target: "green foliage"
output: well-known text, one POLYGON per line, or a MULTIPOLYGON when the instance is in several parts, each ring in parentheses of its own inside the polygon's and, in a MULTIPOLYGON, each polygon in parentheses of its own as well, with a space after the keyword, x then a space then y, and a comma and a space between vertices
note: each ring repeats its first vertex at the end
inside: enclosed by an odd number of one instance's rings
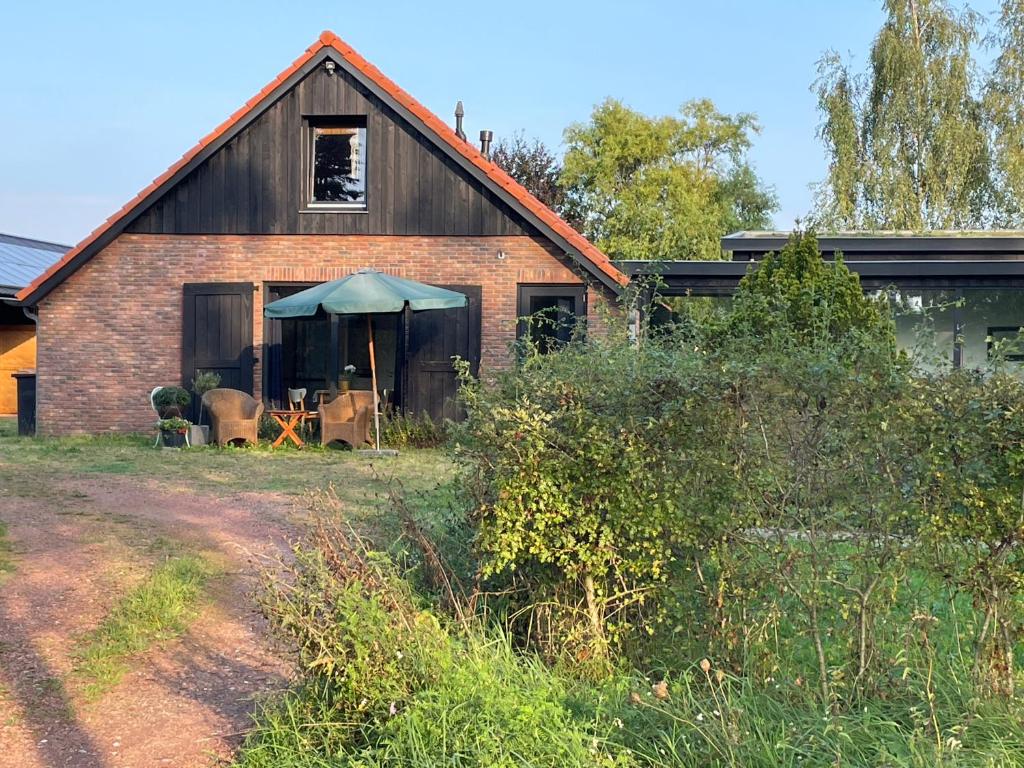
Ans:
POLYGON ((435 448, 440 447, 445 444, 447 438, 445 425, 434 422, 427 413, 412 415, 392 412, 383 417, 381 423, 381 444, 396 448, 435 448))
POLYGON ((774 193, 759 180, 745 157, 753 136, 760 130, 754 116, 747 114, 732 116, 719 113, 708 99, 685 103, 678 117, 648 117, 611 98, 594 109, 589 123, 572 125, 564 132, 567 149, 560 181, 567 194, 563 212, 594 242, 608 254, 620 259, 721 259, 720 236, 738 229, 766 228, 777 205, 774 193))
POLYGON ((1003 0, 996 28, 989 41, 995 45, 998 53, 984 90, 983 104, 989 128, 996 209, 995 225, 1007 227, 1018 227, 1024 224, 1024 209, 1021 202, 1024 198, 1024 3, 1019 0, 1003 0))
POLYGON ((171 407, 184 408, 191 404, 192 397, 190 393, 182 387, 174 386, 163 387, 154 395, 153 400, 155 406, 159 409, 171 407))
POLYGON ((665 585, 682 552, 718 535, 721 512, 713 507, 731 492, 725 445, 703 437, 722 427, 730 415, 697 406, 722 397, 696 356, 678 353, 675 340, 652 341, 637 351, 622 335, 571 343, 558 353, 527 356, 519 367, 486 386, 464 378, 463 396, 469 416, 453 435, 456 451, 468 468, 464 481, 474 497, 483 575, 516 582, 525 592, 526 604, 547 604, 560 633, 573 640, 550 649, 556 655, 566 650, 585 656, 604 652, 606 644, 636 627, 651 632, 658 619, 653 593, 665 585), (706 513, 684 514, 679 501, 699 493, 707 502, 706 513))
POLYGON ((561 164, 548 147, 538 139, 528 141, 522 133, 516 133, 509 139, 501 139, 495 146, 492 153, 492 160, 522 185, 539 200, 557 213, 564 214, 565 190, 560 184, 561 164))
POLYGON ((191 382, 192 392, 201 398, 205 393, 220 386, 221 380, 221 375, 213 371, 197 371, 195 376, 191 382))
POLYGON ((729 324, 732 337, 744 336, 758 346, 763 346, 764 337, 784 335, 795 345, 804 346, 822 342, 841 343, 852 348, 861 345, 884 345, 895 355, 895 333, 892 319, 883 300, 866 297, 861 287, 858 275, 847 268, 839 253, 832 262, 822 258, 814 232, 796 232, 779 253, 768 255, 742 279, 733 301, 729 324))
POLYGON ((974 88, 976 69, 971 48, 979 42, 978 16, 970 11, 958 12, 943 0, 885 0, 886 19, 872 45, 867 72, 855 75, 835 52, 828 52, 819 63, 819 76, 814 86, 823 118, 819 131, 829 159, 829 174, 821 189, 815 218, 818 225, 836 229, 941 229, 983 227, 992 202, 988 141, 982 107, 974 88))
POLYGON ((97 696, 117 683, 127 671, 126 660, 156 644, 182 633, 194 616, 206 582, 211 574, 210 565, 200 557, 193 555, 174 556, 161 564, 141 583, 120 599, 100 625, 83 639, 76 653, 78 660, 76 671, 87 683, 87 694, 97 696))
POLYGON ((158 429, 162 431, 177 432, 183 432, 189 429, 189 422, 185 419, 178 417, 172 417, 159 420, 158 425, 158 429))
POLYGON ((246 739, 239 766, 309 766, 336 763, 366 766, 402 765, 507 766, 572 766, 613 765, 611 757, 594 744, 593 735, 574 722, 563 683, 535 661, 521 659, 505 641, 488 639, 478 628, 456 634, 418 603, 387 557, 367 550, 355 534, 322 522, 307 542, 294 548, 295 560, 279 572, 267 574, 261 606, 274 627, 298 652, 298 662, 305 681, 303 687, 264 708, 259 727, 246 739))
POLYGON ((974 673, 995 690, 1012 696, 1015 689, 1014 649, 1024 634, 1024 423, 1024 383, 1019 376, 1001 372, 990 376, 958 370, 943 378, 941 388, 922 388, 920 429, 927 475, 923 482, 924 505, 927 513, 920 533, 930 546, 927 561, 955 587, 969 593, 984 616, 975 636, 974 673))

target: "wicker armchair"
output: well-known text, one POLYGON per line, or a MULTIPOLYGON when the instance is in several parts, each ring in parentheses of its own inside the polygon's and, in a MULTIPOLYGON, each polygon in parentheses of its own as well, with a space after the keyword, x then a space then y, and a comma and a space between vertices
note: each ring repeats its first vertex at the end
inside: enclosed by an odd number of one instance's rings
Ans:
POLYGON ((357 398, 355 393, 341 393, 329 403, 321 404, 318 409, 321 434, 321 443, 324 447, 336 440, 342 440, 355 448, 369 441, 369 420, 372 413, 372 405, 368 407, 357 398))
POLYGON ((264 405, 245 392, 223 388, 211 389, 202 396, 203 404, 210 415, 214 439, 219 446, 223 446, 232 441, 239 440, 254 443, 258 442, 258 429, 259 419, 264 409, 264 405))

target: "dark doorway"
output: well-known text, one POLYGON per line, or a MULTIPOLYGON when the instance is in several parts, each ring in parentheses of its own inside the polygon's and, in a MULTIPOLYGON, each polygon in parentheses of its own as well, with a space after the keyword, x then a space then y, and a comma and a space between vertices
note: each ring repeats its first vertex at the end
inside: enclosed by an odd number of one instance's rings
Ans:
POLYGON ((189 389, 197 371, 213 372, 221 376, 220 386, 253 394, 253 283, 188 283, 184 285, 183 309, 182 386, 189 389))
POLYGON ((458 386, 453 360, 456 356, 469 361, 474 375, 478 373, 481 348, 481 287, 470 285, 444 285, 440 287, 462 293, 468 297, 468 306, 458 309, 429 311, 410 313, 407 349, 406 385, 404 403, 405 411, 412 415, 426 414, 439 423, 443 419, 457 419, 462 416, 456 400, 458 386))
POLYGON ((517 333, 518 338, 528 338, 538 351, 545 353, 569 341, 586 319, 586 290, 584 285, 550 285, 519 285, 517 314, 519 318, 517 333))
MULTIPOLYGON (((264 399, 271 407, 287 407, 286 389, 307 389, 306 405, 315 408, 315 391, 330 389, 330 315, 320 311, 312 317, 268 318, 264 320, 264 399)), ((365 315, 343 316, 339 317, 338 362, 339 373, 348 365, 356 367, 350 386, 357 390, 370 390, 372 386, 368 347, 368 329, 365 315)), ((399 367, 399 353, 401 349, 401 313, 373 315, 373 321, 379 389, 387 394, 388 402, 394 402, 394 393, 400 380, 399 367)), ((267 303, 300 292, 314 284, 295 284, 267 285, 265 299, 267 303)))

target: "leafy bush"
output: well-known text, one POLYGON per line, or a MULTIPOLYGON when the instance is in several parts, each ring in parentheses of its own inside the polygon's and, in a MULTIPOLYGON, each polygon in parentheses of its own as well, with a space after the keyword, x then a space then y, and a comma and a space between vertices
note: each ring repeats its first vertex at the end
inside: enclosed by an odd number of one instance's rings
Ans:
POLYGON ((705 439, 725 427, 730 418, 726 392, 714 372, 702 365, 699 354, 679 348, 673 338, 661 337, 637 349, 618 336, 572 343, 556 354, 528 356, 518 368, 485 385, 464 378, 462 394, 469 417, 454 433, 455 449, 467 468, 465 483, 474 495, 483 575, 508 581, 520 588, 525 606, 542 606, 568 651, 577 656, 606 656, 607 645, 636 627, 649 633, 659 619, 655 592, 667 584, 671 570, 697 545, 717 540, 728 522, 720 514, 734 486, 728 472, 727 443, 705 439), (703 508, 683 515, 682 500, 698 496, 707 501, 703 508), (721 403, 721 410, 699 406, 704 403, 721 403))
POLYGON ((862 342, 871 348, 881 347, 895 355, 895 334, 892 318, 884 298, 871 299, 864 294, 857 274, 848 270, 838 252, 832 261, 823 260, 814 232, 796 232, 780 252, 769 254, 741 280, 733 302, 728 324, 730 335, 756 343, 765 338, 784 334, 798 344, 831 343, 856 349, 862 342))
POLYGON ((926 474, 922 481, 923 503, 928 513, 921 532, 929 550, 922 562, 937 571, 954 588, 968 592, 982 617, 975 631, 973 672, 979 682, 997 692, 1012 696, 1015 692, 1015 650, 1024 634, 1024 465, 1024 382, 1019 375, 958 370, 936 380, 921 382, 922 414, 920 434, 926 474))
POLYGON ((167 408, 171 407, 184 408, 191 404, 192 397, 190 393, 182 387, 174 386, 161 387, 153 397, 154 405, 159 409, 167 408))

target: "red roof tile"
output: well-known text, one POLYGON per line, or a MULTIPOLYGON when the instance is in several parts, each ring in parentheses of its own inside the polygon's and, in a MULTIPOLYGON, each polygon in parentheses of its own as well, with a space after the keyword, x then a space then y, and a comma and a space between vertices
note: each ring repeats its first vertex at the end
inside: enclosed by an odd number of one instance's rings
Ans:
POLYGON ((442 140, 452 147, 479 169, 493 182, 508 192, 519 203, 578 251, 580 256, 622 287, 628 283, 628 278, 612 264, 606 255, 530 193, 501 168, 487 158, 472 144, 459 138, 448 125, 391 80, 332 32, 324 30, 314 44, 258 93, 202 139, 169 168, 67 253, 64 257, 17 294, 16 298, 21 301, 32 298, 47 281, 62 270, 99 238, 122 221, 137 207, 146 202, 149 196, 170 179, 208 145, 220 138, 259 106, 286 80, 300 69, 325 47, 333 49, 352 67, 375 84, 420 120, 442 140))

